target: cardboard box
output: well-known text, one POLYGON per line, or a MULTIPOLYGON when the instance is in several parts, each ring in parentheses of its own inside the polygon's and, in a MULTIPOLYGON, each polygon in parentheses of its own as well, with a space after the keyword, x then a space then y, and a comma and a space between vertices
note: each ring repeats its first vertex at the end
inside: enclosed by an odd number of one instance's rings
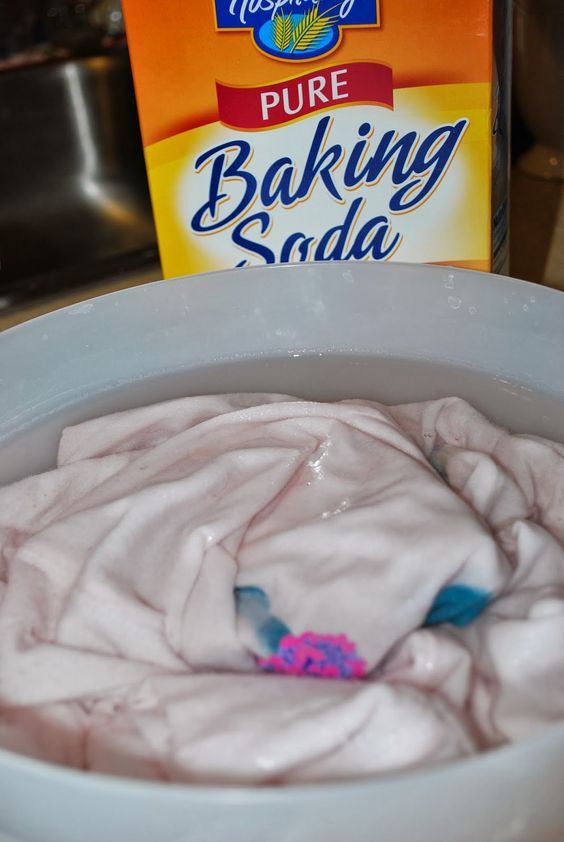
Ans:
POLYGON ((509 2, 487 0, 161 0, 123 0, 152 199, 165 277, 256 264, 335 259, 427 262, 503 271, 507 252, 507 223, 509 2))

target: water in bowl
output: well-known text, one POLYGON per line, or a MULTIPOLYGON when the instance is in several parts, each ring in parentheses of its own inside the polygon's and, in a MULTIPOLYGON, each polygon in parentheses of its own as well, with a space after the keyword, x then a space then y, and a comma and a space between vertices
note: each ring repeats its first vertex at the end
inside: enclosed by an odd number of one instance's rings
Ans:
POLYGON ((0 485, 54 467, 59 435, 65 426, 105 414, 170 399, 191 395, 233 392, 277 392, 315 400, 331 401, 346 398, 362 398, 391 403, 397 403, 455 396, 463 397, 494 421, 515 432, 533 433, 564 442, 564 397, 523 386, 479 370, 422 360, 350 355, 302 355, 297 352, 291 356, 232 360, 163 374, 116 387, 109 382, 107 389, 85 400, 50 409, 49 413, 5 443, 0 451, 0 485))

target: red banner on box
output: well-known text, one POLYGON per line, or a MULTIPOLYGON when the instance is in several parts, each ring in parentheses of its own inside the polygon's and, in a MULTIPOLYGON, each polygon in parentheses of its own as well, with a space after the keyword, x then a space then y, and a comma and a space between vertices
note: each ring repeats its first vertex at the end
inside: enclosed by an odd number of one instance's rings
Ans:
POLYGON ((261 86, 238 87, 216 82, 220 121, 231 128, 254 131, 286 124, 319 111, 345 105, 362 104, 380 105, 393 109, 393 85, 392 70, 389 66, 374 62, 362 61, 337 65, 300 75, 290 79, 261 86))

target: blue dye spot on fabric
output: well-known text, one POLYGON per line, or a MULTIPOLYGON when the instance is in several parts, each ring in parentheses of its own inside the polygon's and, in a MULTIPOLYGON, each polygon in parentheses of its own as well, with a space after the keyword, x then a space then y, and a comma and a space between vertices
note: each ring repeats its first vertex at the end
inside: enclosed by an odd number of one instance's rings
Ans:
POLYGON ((240 610, 251 606, 256 609, 262 608, 264 611, 268 611, 270 604, 269 598, 262 588, 255 586, 247 586, 243 587, 237 587, 234 591, 237 609, 240 610))
POLYGON ((446 623, 461 627, 468 625, 481 615, 491 600, 491 594, 484 590, 462 584, 448 585, 440 591, 434 601, 424 623, 425 627, 446 623))
POLYGON ((257 636, 259 640, 269 651, 273 653, 277 651, 281 641, 290 631, 288 626, 275 616, 270 616, 257 630, 257 636))
POLYGON ((276 652, 283 637, 291 632, 289 628, 283 621, 270 613, 270 599, 262 588, 256 586, 236 587, 234 592, 237 614, 249 622, 254 629, 259 643, 269 652, 276 652))

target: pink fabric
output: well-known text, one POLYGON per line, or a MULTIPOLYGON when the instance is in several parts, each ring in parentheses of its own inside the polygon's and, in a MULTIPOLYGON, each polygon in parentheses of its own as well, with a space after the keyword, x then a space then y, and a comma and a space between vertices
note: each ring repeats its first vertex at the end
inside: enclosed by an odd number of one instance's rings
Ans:
POLYGON ((311 403, 276 395, 231 395, 183 399, 102 418, 64 431, 56 470, 0 490, 0 746, 78 768, 167 780, 229 782, 305 781, 371 774, 448 759, 527 735, 564 714, 564 446, 503 432, 457 398, 389 409, 370 402, 311 403), (260 664, 272 657, 251 615, 238 615, 234 589, 256 588, 268 595, 269 611, 291 629, 291 640, 307 641, 309 633, 352 642, 369 675, 361 681, 260 674, 260 664), (421 628, 438 592, 456 582, 486 591, 494 599, 481 617, 462 629, 449 625, 421 628))

